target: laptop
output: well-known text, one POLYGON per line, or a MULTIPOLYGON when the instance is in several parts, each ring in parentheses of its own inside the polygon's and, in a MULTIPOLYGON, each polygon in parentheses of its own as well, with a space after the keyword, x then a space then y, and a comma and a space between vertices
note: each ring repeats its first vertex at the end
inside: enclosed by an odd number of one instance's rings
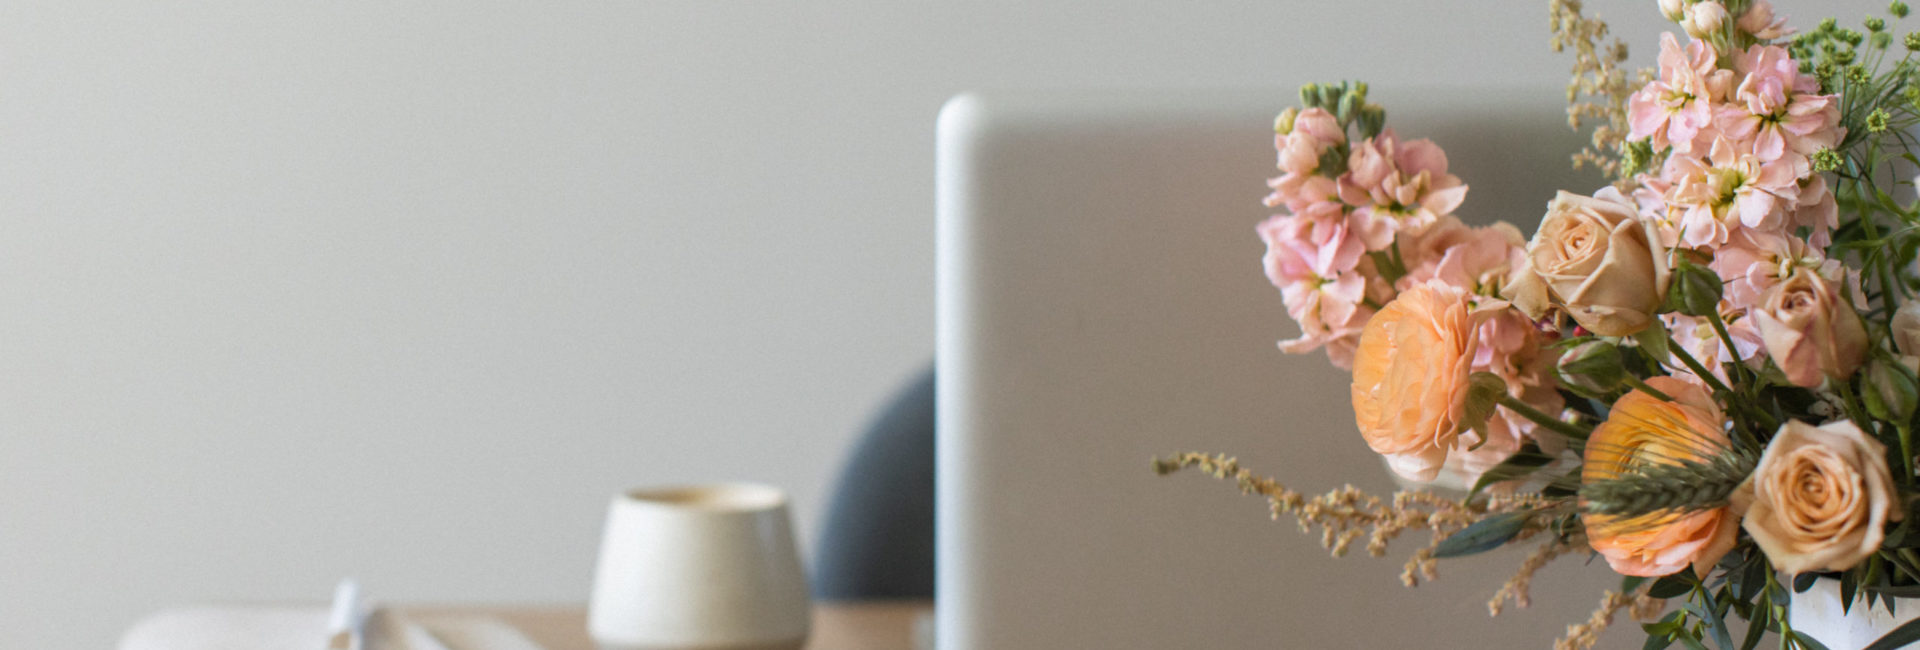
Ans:
MULTIPOLYGON (((1427 541, 1422 533, 1398 540, 1383 559, 1360 550, 1335 560, 1289 519, 1271 522, 1265 501, 1196 472, 1157 477, 1149 460, 1178 451, 1223 452, 1303 493, 1317 494, 1349 483, 1383 496, 1395 489, 1388 472, 1354 429, 1347 376, 1320 354, 1286 355, 1275 344, 1298 333, 1263 273, 1256 224, 1273 212, 1260 203, 1275 172, 1272 121, 1295 98, 1291 86, 1251 92, 1079 93, 980 93, 957 96, 941 111, 937 141, 937 640, 940 649, 1337 648, 1547 647, 1571 624, 1584 621, 1618 578, 1585 555, 1566 556, 1534 577, 1532 606, 1489 619, 1487 601, 1516 570, 1530 546, 1441 562, 1439 579, 1410 590, 1399 581, 1404 561, 1427 541)), ((1472 188, 1458 214, 1470 222, 1510 221, 1531 233, 1556 189, 1590 192, 1604 183, 1596 172, 1573 172, 1567 158, 1583 141, 1565 125, 1561 88, 1495 89, 1373 89, 1401 138, 1432 138, 1448 152, 1452 170, 1472 188)), ((1638 647, 1625 628, 1604 638, 1607 647, 1638 647)))

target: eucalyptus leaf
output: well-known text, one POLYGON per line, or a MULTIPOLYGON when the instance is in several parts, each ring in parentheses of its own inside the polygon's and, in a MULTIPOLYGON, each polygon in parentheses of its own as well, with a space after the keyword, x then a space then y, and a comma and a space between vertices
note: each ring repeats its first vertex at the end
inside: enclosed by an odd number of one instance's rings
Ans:
POLYGON ((1820 576, 1813 573, 1803 573, 1795 576, 1793 580, 1793 591, 1796 593, 1803 593, 1810 589, 1820 576))
POLYGON ((1534 512, 1530 510, 1520 511, 1491 515, 1455 533, 1444 540, 1435 548, 1434 557, 1439 558, 1455 557, 1476 554, 1499 547, 1522 531, 1534 512))
POLYGON ((1724 621, 1724 615, 1716 605, 1710 590, 1700 590, 1704 601, 1690 601, 1685 607, 1705 624, 1717 647, 1723 650, 1734 650, 1734 644, 1724 621))
POLYGON ((1920 640, 1920 618, 1897 627, 1868 646, 1865 650, 1891 650, 1904 647, 1920 640))
POLYGON ((1663 577, 1657 580, 1649 590, 1649 596, 1663 599, 1676 597, 1687 594, 1692 588, 1692 582, 1676 574, 1663 577))
POLYGON ((1529 442, 1516 453, 1481 475, 1469 492, 1468 500, 1477 496, 1485 488, 1495 483, 1523 478, 1553 461, 1553 457, 1545 455, 1535 443, 1529 442))
POLYGON ((1795 642, 1802 647, 1811 650, 1830 650, 1827 646, 1803 632, 1795 631, 1793 634, 1795 642))
POLYGON ((1748 625, 1748 630, 1741 646, 1741 650, 1754 650, 1762 639, 1769 625, 1769 606, 1756 607, 1753 616, 1748 625))

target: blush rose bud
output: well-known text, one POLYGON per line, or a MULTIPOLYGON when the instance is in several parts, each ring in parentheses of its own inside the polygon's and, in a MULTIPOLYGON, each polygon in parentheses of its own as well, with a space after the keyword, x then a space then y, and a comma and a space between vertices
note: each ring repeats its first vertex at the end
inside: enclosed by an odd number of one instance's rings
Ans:
POLYGON ((1708 40, 1721 31, 1729 16, 1724 6, 1714 1, 1697 2, 1686 10, 1682 25, 1687 34, 1695 39, 1708 40))
POLYGON ((1801 269, 1765 292, 1751 312, 1769 356, 1793 384, 1807 388, 1817 387, 1827 380, 1844 381, 1863 363, 1868 341, 1861 319, 1835 283, 1811 270, 1801 269))
POLYGON ((1909 421, 1915 411, 1916 403, 1920 403, 1920 379, 1916 378, 1914 371, 1897 363, 1881 359, 1877 359, 1868 365, 1866 372, 1866 386, 1862 396, 1869 413, 1879 419, 1900 422, 1909 421))
POLYGON ((1573 347, 1562 355, 1556 366, 1556 372, 1561 385, 1593 397, 1603 396, 1613 392, 1627 379, 1620 351, 1616 345, 1602 341, 1590 341, 1573 347))
POLYGON ((1685 16, 1686 0, 1658 0, 1658 4, 1661 12, 1668 20, 1677 23, 1683 20, 1685 16))
POLYGON ((1722 297, 1723 283, 1717 274, 1710 269, 1681 259, 1672 272, 1672 283, 1664 309, 1686 315, 1704 317, 1716 314, 1722 297))

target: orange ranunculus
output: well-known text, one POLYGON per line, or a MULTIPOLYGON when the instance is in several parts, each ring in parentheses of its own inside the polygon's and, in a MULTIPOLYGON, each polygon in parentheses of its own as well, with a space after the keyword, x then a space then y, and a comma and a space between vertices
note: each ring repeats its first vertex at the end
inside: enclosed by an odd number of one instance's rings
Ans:
MULTIPOLYGON (((1723 413, 1702 388, 1673 377, 1654 377, 1647 384, 1673 398, 1671 403, 1634 390, 1615 402, 1607 420, 1597 427, 1586 444, 1581 483, 1620 478, 1634 467, 1652 463, 1674 464, 1683 459, 1705 460, 1729 445, 1723 413)), ((1710 510, 1687 512, 1658 512, 1630 517, 1587 513, 1582 516, 1592 547, 1604 556, 1615 571, 1628 576, 1666 576, 1690 565, 1702 575, 1734 546, 1740 518, 1731 506, 1710 510)))
POLYGON ((1436 281, 1410 288, 1374 315, 1364 328, 1355 354, 1351 395, 1359 430, 1373 450, 1386 456, 1395 472, 1414 481, 1431 481, 1441 468, 1462 427, 1470 370, 1478 341, 1468 296, 1461 290, 1436 281))

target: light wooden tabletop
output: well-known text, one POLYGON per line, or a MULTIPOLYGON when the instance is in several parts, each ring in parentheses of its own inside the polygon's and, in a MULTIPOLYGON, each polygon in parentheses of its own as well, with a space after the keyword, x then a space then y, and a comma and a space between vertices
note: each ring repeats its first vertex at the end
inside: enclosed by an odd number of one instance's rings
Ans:
MULTIPOLYGON (((810 650, 912 650, 915 646, 915 627, 917 620, 933 611, 931 600, 824 603, 815 606, 812 632, 806 648, 810 650)), ((586 629, 586 613, 584 607, 407 607, 407 613, 425 615, 453 614, 491 616, 512 625, 548 650, 597 650, 586 629)))

